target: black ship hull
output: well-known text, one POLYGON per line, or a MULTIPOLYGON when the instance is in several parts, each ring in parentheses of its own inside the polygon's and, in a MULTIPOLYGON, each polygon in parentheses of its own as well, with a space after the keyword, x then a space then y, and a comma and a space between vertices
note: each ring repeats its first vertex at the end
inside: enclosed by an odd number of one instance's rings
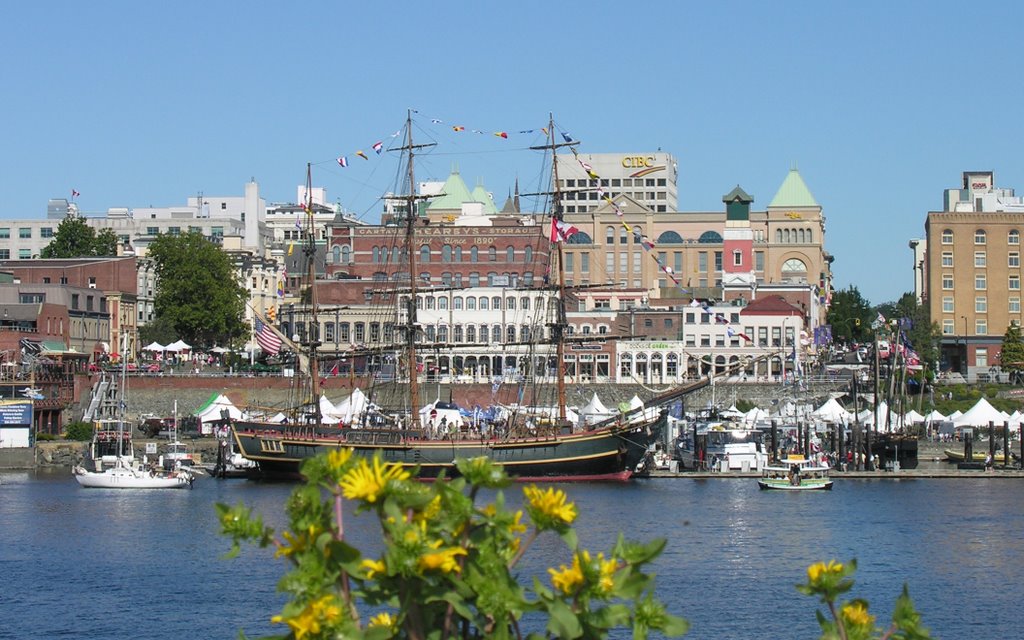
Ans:
POLYGON ((298 479, 300 465, 304 460, 339 447, 351 447, 357 455, 370 457, 379 452, 383 461, 418 469, 420 478, 435 478, 443 472, 448 478, 456 474, 455 459, 486 456, 503 467, 510 477, 519 481, 624 481, 629 479, 647 456, 650 445, 658 441, 667 423, 667 412, 662 412, 657 419, 643 423, 613 425, 579 433, 511 439, 474 439, 434 440, 410 437, 403 431, 322 427, 316 430, 294 426, 240 421, 231 426, 236 446, 243 456, 258 463, 261 476, 270 479, 298 479))

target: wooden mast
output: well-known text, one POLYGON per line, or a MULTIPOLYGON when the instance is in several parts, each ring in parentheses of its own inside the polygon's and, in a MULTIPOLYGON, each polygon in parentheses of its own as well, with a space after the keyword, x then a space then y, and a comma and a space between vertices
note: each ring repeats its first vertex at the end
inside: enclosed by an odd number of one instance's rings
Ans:
MULTIPOLYGON (((552 240, 556 250, 557 262, 558 296, 557 317, 551 325, 552 338, 556 346, 556 383, 560 425, 566 422, 566 394, 564 370, 565 332, 567 325, 565 302, 566 293, 562 242, 552 240)), ((553 225, 562 221, 562 208, 558 169, 557 148, 577 145, 576 141, 556 142, 553 115, 549 113, 548 144, 540 147, 530 147, 534 149, 549 149, 552 155, 553 181, 552 193, 554 200, 552 210, 553 225)))
POLYGON ((312 198, 311 164, 307 163, 306 198, 304 209, 306 220, 303 247, 303 252, 307 270, 306 274, 308 302, 310 313, 310 319, 306 344, 310 382, 310 396, 311 413, 314 418, 316 427, 320 427, 322 423, 322 415, 320 409, 320 387, 317 354, 317 348, 320 344, 319 336, 318 305, 315 282, 316 278, 316 252, 315 231, 312 198))
POLYGON ((407 112, 406 135, 406 144, 398 149, 408 152, 407 176, 408 180, 408 192, 404 198, 406 211, 406 228, 405 245, 409 262, 409 284, 407 304, 407 320, 405 333, 407 366, 409 374, 410 420, 407 428, 416 429, 420 428, 419 413, 420 405, 418 383, 417 356, 416 342, 417 336, 417 282, 418 278, 417 251, 415 244, 416 226, 418 219, 416 208, 418 200, 424 199, 431 196, 417 196, 415 192, 414 157, 416 149, 434 146, 434 143, 417 145, 413 143, 412 130, 411 109, 407 112))

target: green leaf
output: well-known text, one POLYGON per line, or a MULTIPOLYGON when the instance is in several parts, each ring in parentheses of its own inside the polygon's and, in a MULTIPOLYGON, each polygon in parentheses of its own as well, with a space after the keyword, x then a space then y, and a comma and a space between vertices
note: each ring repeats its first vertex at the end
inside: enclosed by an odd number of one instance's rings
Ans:
POLYGON ((575 529, 571 528, 567 528, 559 532, 559 536, 571 550, 576 551, 578 548, 578 538, 575 529))
POLYGON ((664 635, 671 637, 676 637, 684 635, 689 631, 690 623, 684 618, 668 614, 666 614, 664 623, 660 629, 664 635))
POLYGON ((583 632, 579 619, 565 603, 559 600, 553 600, 548 605, 547 610, 550 617, 546 628, 548 632, 554 634, 556 637, 570 640, 581 636, 583 632))

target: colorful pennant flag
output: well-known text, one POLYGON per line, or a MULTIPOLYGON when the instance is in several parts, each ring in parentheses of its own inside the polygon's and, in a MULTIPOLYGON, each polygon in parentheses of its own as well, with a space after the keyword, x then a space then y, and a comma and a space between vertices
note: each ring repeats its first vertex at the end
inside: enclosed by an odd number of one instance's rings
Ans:
POLYGON ((71 190, 72 198, 74 198, 80 195, 80 194, 77 190, 73 189, 71 190))
POLYGON ((505 139, 509 138, 507 132, 501 131, 497 132, 495 132, 494 135, 501 138, 505 139))
POLYGON ((348 162, 346 156, 342 156, 337 158, 337 161, 340 166, 344 168, 348 166, 348 162))
POLYGON ((453 126, 453 131, 457 132, 461 132, 465 130, 465 127, 463 126, 453 126))
POLYGON ((361 157, 365 160, 368 160, 368 156, 361 150, 359 150, 355 152, 357 156, 361 157))
POLYGON ((382 151, 383 145, 384 144, 380 141, 376 142, 372 146, 373 151, 378 155, 380 155, 382 151))

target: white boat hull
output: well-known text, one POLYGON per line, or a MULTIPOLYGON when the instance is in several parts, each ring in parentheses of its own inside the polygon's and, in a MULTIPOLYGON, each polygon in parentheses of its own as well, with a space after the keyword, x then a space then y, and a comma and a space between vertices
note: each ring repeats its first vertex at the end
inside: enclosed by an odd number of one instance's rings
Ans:
POLYGON ((786 480, 778 482, 762 479, 757 481, 761 490, 769 490, 798 491, 827 490, 832 490, 833 480, 818 481, 804 480, 799 484, 795 485, 786 480))
POLYGON ((98 472, 87 471, 79 467, 75 469, 74 475, 76 480, 83 488, 130 489, 166 489, 191 487, 190 479, 187 474, 178 474, 169 476, 160 474, 152 475, 148 472, 124 468, 113 468, 98 472))

